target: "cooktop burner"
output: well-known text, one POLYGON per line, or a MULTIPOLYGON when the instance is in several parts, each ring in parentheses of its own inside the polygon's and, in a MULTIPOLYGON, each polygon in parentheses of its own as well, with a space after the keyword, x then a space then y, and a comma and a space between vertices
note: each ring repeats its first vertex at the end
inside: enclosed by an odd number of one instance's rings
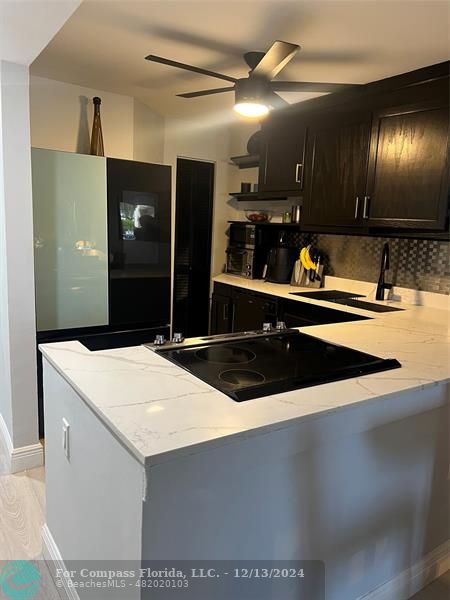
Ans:
POLYGON ((248 363, 254 360, 256 356, 256 354, 244 348, 232 345, 212 345, 196 351, 196 357, 207 362, 219 364, 230 363, 248 363))
POLYGON ((331 343, 297 331, 290 330, 277 334, 256 336, 242 339, 237 343, 235 339, 223 340, 206 339, 198 345, 176 348, 157 349, 158 354, 176 364, 238 402, 274 394, 401 367, 400 363, 393 359, 384 359, 331 343))
POLYGON ((248 386, 263 383, 265 379, 264 375, 255 371, 239 369, 232 369, 220 372, 218 377, 223 381, 230 384, 239 386, 244 385, 248 386))

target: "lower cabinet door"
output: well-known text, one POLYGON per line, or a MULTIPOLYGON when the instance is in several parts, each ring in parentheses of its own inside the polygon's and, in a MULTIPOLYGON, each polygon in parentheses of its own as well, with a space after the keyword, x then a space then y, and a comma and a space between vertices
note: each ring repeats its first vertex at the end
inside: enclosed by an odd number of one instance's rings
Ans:
POLYGON ((210 335, 230 333, 231 331, 232 309, 232 302, 231 297, 229 297, 214 293, 212 297, 211 316, 210 335))
POLYGON ((277 319, 277 301, 269 297, 245 293, 237 292, 233 298, 233 307, 232 328, 233 332, 260 330, 265 322, 269 322, 274 325, 277 319))

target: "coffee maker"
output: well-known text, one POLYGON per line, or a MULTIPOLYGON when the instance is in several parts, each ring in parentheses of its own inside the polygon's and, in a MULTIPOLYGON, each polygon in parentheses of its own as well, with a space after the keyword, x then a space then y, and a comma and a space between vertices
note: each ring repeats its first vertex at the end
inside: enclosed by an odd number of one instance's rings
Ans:
POLYGON ((269 249, 265 279, 267 282, 278 283, 289 283, 291 279, 293 268, 298 255, 298 249, 287 246, 285 242, 285 231, 281 231, 278 240, 278 245, 269 249))

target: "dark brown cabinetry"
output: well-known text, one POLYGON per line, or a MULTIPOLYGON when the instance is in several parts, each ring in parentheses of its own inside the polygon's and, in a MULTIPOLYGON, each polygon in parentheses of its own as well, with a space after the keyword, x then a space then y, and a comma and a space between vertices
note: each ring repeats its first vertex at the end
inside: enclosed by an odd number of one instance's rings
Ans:
POLYGON ((282 299, 266 294, 243 290, 242 288, 219 283, 215 283, 212 301, 210 335, 257 330, 261 329, 263 323, 270 322, 273 326, 278 321, 285 321, 288 327, 301 327, 329 323, 335 323, 361 320, 368 318, 333 309, 293 300, 282 299))
POLYGON ((448 156, 449 118, 449 62, 369 84, 359 90, 310 100, 283 111, 282 115, 273 115, 263 126, 263 145, 259 183, 261 192, 287 192, 296 190, 303 199, 302 226, 311 231, 378 233, 386 229, 442 234, 448 226, 449 189, 448 156))
POLYGON ((211 320, 210 329, 212 334, 225 334, 231 332, 232 322, 232 312, 233 308, 231 296, 226 295, 214 292, 212 297, 211 314, 211 320))
POLYGON ((306 180, 303 219, 305 224, 316 225, 355 226, 359 224, 361 217, 361 208, 365 192, 371 121, 370 112, 348 112, 335 111, 314 119, 309 129, 309 139, 307 147, 306 180))
POLYGON ((371 227, 386 227, 428 229, 444 229, 446 220, 448 203, 448 156, 447 152, 449 121, 448 106, 433 102, 425 102, 414 105, 384 109, 375 113, 373 123, 367 190, 363 210, 363 217, 371 227))
POLYGON ((306 141, 306 129, 304 125, 291 118, 275 117, 262 126, 262 147, 259 176, 259 191, 264 192, 291 192, 299 194, 303 188, 304 165, 306 141))
POLYGON ((267 295, 249 291, 249 292, 237 287, 215 283, 211 309, 211 324, 210 331, 211 335, 261 329, 264 322, 276 323, 278 312, 278 299, 267 295))
POLYGON ((272 297, 253 293, 233 290, 233 307, 232 328, 233 332, 262 329, 263 323, 268 322, 275 324, 277 317, 277 299, 272 297))

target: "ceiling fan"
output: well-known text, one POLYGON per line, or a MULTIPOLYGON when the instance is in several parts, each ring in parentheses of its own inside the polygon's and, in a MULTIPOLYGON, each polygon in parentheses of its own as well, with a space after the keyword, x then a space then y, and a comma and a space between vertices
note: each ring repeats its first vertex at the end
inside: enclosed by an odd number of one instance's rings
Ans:
POLYGON ((247 117, 261 117, 267 114, 271 108, 277 108, 288 104, 275 92, 333 92, 350 88, 357 87, 353 84, 308 82, 279 81, 274 79, 300 49, 299 45, 281 41, 275 41, 267 52, 248 52, 244 54, 244 59, 250 68, 248 78, 235 78, 227 75, 153 55, 147 55, 147 60, 229 81, 235 85, 226 87, 179 94, 178 97, 191 98, 235 91, 235 102, 234 109, 240 114, 247 117))

